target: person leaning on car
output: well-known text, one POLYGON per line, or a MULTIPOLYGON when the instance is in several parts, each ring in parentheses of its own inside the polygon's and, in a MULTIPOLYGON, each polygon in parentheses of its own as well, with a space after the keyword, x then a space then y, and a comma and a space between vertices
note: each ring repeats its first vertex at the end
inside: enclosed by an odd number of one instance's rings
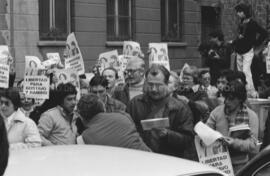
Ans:
POLYGON ((151 151, 144 143, 136 130, 135 126, 132 120, 129 115, 124 112, 105 113, 104 102, 101 101, 97 95, 93 94, 89 94, 81 97, 78 103, 77 108, 78 114, 81 118, 84 125, 86 129, 81 136, 84 144, 92 144, 112 146, 119 147, 128 148, 146 151, 151 151))
POLYGON ((155 152, 170 155, 181 157, 184 157, 184 154, 188 149, 193 140, 193 116, 191 111, 185 103, 174 98, 170 96, 170 92, 168 88, 170 73, 164 66, 154 64, 146 73, 146 78, 144 87, 143 94, 135 97, 130 101, 127 107, 127 111, 131 116, 135 123, 138 131, 147 145, 155 152), (157 118, 169 118, 169 127, 155 128, 148 130, 144 130, 141 124, 141 120, 150 119, 154 119, 157 118))

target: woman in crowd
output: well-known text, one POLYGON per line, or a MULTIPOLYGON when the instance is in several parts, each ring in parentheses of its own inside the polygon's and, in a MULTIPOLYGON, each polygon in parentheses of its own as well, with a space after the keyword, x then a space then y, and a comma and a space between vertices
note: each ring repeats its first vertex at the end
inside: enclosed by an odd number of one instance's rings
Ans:
POLYGON ((33 121, 29 118, 25 116, 23 112, 19 109, 21 106, 21 104, 19 92, 16 88, 7 88, 9 89, 5 89, 1 90, 0 95, 0 108, 5 124, 7 130, 8 140, 10 145, 10 149, 13 150, 19 149, 26 148, 38 147, 41 146, 41 140, 37 127, 33 121))

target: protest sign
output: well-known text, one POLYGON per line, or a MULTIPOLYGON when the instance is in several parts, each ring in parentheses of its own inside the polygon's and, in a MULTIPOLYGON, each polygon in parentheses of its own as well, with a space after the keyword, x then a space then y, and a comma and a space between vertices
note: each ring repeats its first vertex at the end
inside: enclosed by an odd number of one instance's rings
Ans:
POLYGON ((100 67, 100 71, 102 72, 105 68, 110 67, 117 68, 119 67, 118 58, 118 54, 117 50, 113 50, 108 52, 102 53, 99 55, 98 64, 100 67))
POLYGON ((8 46, 6 45, 0 45, 0 63, 4 64, 8 64, 9 54, 10 56, 8 46))
POLYGON ((167 43, 149 43, 149 48, 150 52, 149 57, 149 66, 151 67, 152 64, 159 64, 165 66, 170 72, 170 66, 168 54, 168 50, 167 43))
POLYGON ((195 136, 194 143, 195 141, 195 145, 199 160, 199 162, 216 168, 229 175, 230 176, 234 176, 234 174, 230 156, 228 150, 227 146, 223 145, 222 141, 217 140, 212 144, 210 146, 206 146, 202 140, 197 136, 195 136))
POLYGON ((268 75, 270 72, 270 43, 269 41, 267 47, 263 50, 263 54, 266 55, 266 70, 268 75))
POLYGON ((48 59, 42 62, 42 65, 47 69, 51 68, 60 64, 61 64, 61 61, 59 53, 47 53, 46 55, 48 59))
POLYGON ((126 56, 139 56, 141 52, 140 44, 136 42, 132 41, 124 41, 123 48, 123 55, 126 56))
POLYGON ((50 79, 47 76, 43 75, 26 75, 24 79, 24 81, 23 92, 24 92, 26 97, 31 98, 45 99, 49 99, 50 79))
POLYGON ((44 75, 45 71, 45 67, 41 64, 41 62, 39 58, 35 56, 25 56, 25 76, 43 75, 44 75))
POLYGON ((183 83, 183 72, 186 68, 190 67, 189 64, 185 63, 181 70, 179 78, 181 83, 182 81, 183 83))
POLYGON ((204 144, 208 146, 212 144, 217 140, 221 138, 222 138, 222 134, 217 131, 214 130, 205 124, 201 122, 199 122, 195 125, 194 130, 197 133, 200 138, 204 143, 204 144))
POLYGON ((154 128, 168 128, 169 126, 169 119, 167 118, 155 118, 153 119, 149 119, 141 120, 141 123, 143 130, 150 130, 154 128))
POLYGON ((65 67, 66 69, 71 68, 77 71, 78 75, 81 75, 85 73, 85 71, 83 59, 80 49, 78 44, 74 33, 71 33, 67 38, 66 45, 68 52, 68 58, 65 59, 65 67))
POLYGON ((55 71, 55 75, 58 81, 57 80, 56 86, 57 86, 62 83, 64 84, 66 83, 70 83, 76 87, 77 93, 77 99, 81 98, 80 97, 80 85, 79 76, 76 71, 77 70, 71 69, 56 69, 55 71))
POLYGON ((9 86, 9 69, 10 67, 8 65, 0 63, 0 87, 3 88, 8 88, 9 86))

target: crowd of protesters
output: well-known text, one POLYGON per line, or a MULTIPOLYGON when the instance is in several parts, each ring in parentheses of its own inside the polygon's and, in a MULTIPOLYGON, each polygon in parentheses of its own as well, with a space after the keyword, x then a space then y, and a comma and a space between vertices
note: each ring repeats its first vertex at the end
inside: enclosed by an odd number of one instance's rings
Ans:
MULTIPOLYGON (((199 161, 195 150, 194 139, 195 133, 193 129, 197 122, 203 122, 215 130, 219 131, 224 137, 224 141, 231 153, 232 163, 236 171, 249 161, 249 156, 256 152, 259 127, 258 115, 248 107, 247 97, 254 97, 254 89, 250 67, 252 61, 248 57, 254 56, 252 48, 255 40, 250 34, 245 34, 258 28, 264 36, 264 30, 258 27, 256 22, 251 20, 244 4, 235 8, 242 18, 239 37, 231 46, 224 42, 224 37, 222 33, 216 32, 210 34, 211 40, 214 44, 213 46, 200 46, 199 50, 207 60, 210 70, 199 70, 196 66, 190 65, 179 72, 169 71, 162 65, 152 64, 150 68, 146 68, 145 58, 136 57, 129 60, 124 73, 125 84, 117 84, 118 76, 117 70, 110 66, 100 73, 97 68, 93 69, 94 77, 89 81, 80 77, 81 98, 76 100, 77 91, 74 85, 70 83, 62 83, 55 87, 53 80, 53 75, 51 75, 50 98, 40 105, 36 105, 35 100, 24 96, 23 91, 24 81, 19 81, 16 87, 11 86, 0 91, 0 108, 2 117, 0 121, 0 144, 7 149, 9 144, 10 153, 15 150, 53 145, 88 144, 108 145, 164 154, 199 161), (169 118, 169 128, 153 128, 149 130, 145 130, 142 125, 142 119, 169 118), (228 129, 239 124, 247 124, 251 129, 249 134, 243 138, 230 136, 228 129), (238 70, 229 69, 233 45, 236 45, 238 70), (243 68, 239 68, 241 59, 243 68), (8 143, 6 138, 5 132, 7 133, 8 143), (245 43, 245 48, 240 43, 245 43)), ((0 163, 6 165, 7 160, 1 156, 8 156, 8 150, 1 149, 0 163)), ((270 88, 265 91, 257 91, 256 97, 267 97, 270 88)), ((270 123, 267 124, 265 137, 270 136, 270 123)), ((270 139, 264 139, 263 147, 270 143, 270 139)))

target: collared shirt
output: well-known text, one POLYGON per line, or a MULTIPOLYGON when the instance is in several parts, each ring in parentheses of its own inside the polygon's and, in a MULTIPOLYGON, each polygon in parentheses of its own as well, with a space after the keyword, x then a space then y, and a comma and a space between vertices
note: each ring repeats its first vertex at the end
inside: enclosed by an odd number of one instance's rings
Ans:
POLYGON ((24 113, 26 117, 30 117, 31 112, 33 111, 33 107, 31 107, 31 109, 27 111, 25 109, 21 108, 20 107, 21 112, 23 112, 24 113))
POLYGON ((13 112, 10 116, 6 118, 4 117, 5 124, 7 131, 9 130, 12 125, 16 112, 17 111, 13 112))

